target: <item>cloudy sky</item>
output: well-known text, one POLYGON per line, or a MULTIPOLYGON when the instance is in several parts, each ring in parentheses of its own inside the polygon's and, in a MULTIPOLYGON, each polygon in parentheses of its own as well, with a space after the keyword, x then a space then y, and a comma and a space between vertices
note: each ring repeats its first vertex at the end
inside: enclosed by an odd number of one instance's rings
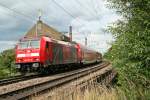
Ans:
POLYGON ((105 33, 101 30, 104 30, 111 23, 115 21, 120 17, 115 14, 115 12, 107 8, 106 7, 106 2, 103 1, 105 0, 0 0, 0 15, 1 13, 0 20, 0 51, 4 50, 5 49, 13 47, 18 39, 22 37, 36 22, 38 18, 38 13, 40 8, 42 12, 42 20, 49 25, 61 32, 65 32, 68 31, 68 28, 71 24, 73 27, 73 40, 77 41, 83 44, 86 36, 88 40, 88 46, 98 51, 102 51, 102 52, 106 51, 109 47, 108 43, 110 43, 113 39, 112 35, 107 33, 105 33))

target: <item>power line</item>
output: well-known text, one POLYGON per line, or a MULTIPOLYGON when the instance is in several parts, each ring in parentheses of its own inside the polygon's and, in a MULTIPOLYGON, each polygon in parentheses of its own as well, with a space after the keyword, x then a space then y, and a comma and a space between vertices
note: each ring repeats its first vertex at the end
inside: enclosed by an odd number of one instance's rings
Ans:
MULTIPOLYGON (((79 0, 75 0, 77 4, 78 3, 81 7, 85 8, 85 10, 88 10, 91 15, 96 15, 95 14, 93 11, 92 13, 92 10, 82 4, 79 0)), ((94 17, 95 17, 96 16, 94 16, 94 17)))
MULTIPOLYGON (((38 9, 35 8, 33 8, 33 5, 24 0, 21 0, 21 2, 25 3, 28 7, 35 10, 35 11, 38 11, 38 9)), ((19 0, 20 1, 20 0, 19 0)))
POLYGON ((5 5, 1 3, 0 2, 0 6, 9 10, 17 14, 21 15, 25 17, 31 21, 33 21, 33 18, 32 17, 20 12, 10 8, 5 5))
MULTIPOLYGON (((74 17, 69 11, 68 13, 68 9, 67 11, 64 7, 54 0, 50 0, 52 1, 59 7, 69 15, 73 18, 79 21, 78 22, 81 20, 76 19, 75 15, 74 17)), ((93 13, 90 9, 87 10, 91 11, 92 15, 94 15, 93 17, 97 18, 97 16, 96 17, 94 13, 95 11, 96 15, 99 15, 97 14, 99 13, 95 10, 94 6, 93 8, 94 12, 93 13)), ((78 3, 78 4, 86 9, 88 9, 78 0, 75 1, 78 3)), ((99 19, 99 18, 98 17, 98 19, 99 19)))
POLYGON ((75 16, 74 16, 69 12, 62 6, 57 2, 54 0, 50 0, 52 1, 59 7, 69 15, 73 18, 77 20, 75 16))
MULTIPOLYGON (((77 3, 81 6, 88 10, 89 12, 90 13, 91 13, 93 17, 99 20, 100 20, 98 12, 95 7, 95 5, 92 5, 94 4, 94 0, 93 1, 92 3, 92 0, 90 0, 92 4, 91 3, 91 5, 93 9, 92 11, 89 7, 85 6, 84 7, 84 3, 83 5, 79 0, 75 0, 76 2, 77 3)), ((99 21, 97 22, 101 24, 99 21)), ((96 4, 97 4, 97 3, 96 2, 96 4)))
MULTIPOLYGON (((60 8, 73 18, 78 22, 80 23, 81 21, 77 19, 75 18, 77 17, 73 16, 70 12, 67 11, 69 10, 67 10, 57 2, 54 0, 50 0, 52 1, 60 8)), ((84 35, 86 38, 85 34, 84 32, 84 35)))
MULTIPOLYGON (((97 16, 99 16, 98 12, 95 7, 97 6, 94 4, 94 0, 91 0, 92 5, 91 3, 93 10, 97 16)), ((96 4, 97 4, 97 3, 96 2, 96 4)), ((98 19, 99 19, 99 18, 98 17, 98 19)))
MULTIPOLYGON (((79 0, 75 0, 77 3, 86 9, 88 9, 89 13, 91 13, 92 16, 94 16, 92 17, 97 19, 100 20, 99 15, 96 9, 95 10, 94 6, 92 11, 89 7, 85 6, 84 7, 84 3, 83 5, 79 0)), ((99 21, 97 22, 100 24, 101 24, 99 21)))
POLYGON ((56 5, 62 9, 69 15, 73 18, 76 18, 62 6, 54 0, 52 0, 56 5))
MULTIPOLYGON (((31 8, 29 9, 36 11, 34 12, 38 12, 39 9, 38 9, 34 7, 33 6, 33 5, 24 0, 21 0, 21 3, 22 2, 28 6, 28 8, 31 8)), ((19 1, 20 1, 20 0, 19 0, 19 1)))

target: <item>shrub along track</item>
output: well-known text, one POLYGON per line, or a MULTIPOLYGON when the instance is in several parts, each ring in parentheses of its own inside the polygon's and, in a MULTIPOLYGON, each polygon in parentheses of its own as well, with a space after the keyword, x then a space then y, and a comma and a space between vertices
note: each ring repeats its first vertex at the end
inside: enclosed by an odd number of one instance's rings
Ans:
MULTIPOLYGON (((17 83, 11 84, 4 86, 0 86, 0 99, 6 99, 8 100, 25 98, 30 96, 36 93, 39 93, 44 91, 47 90, 62 86, 68 83, 78 79, 84 77, 97 71, 109 66, 111 64, 105 61, 100 64, 91 66, 84 68, 72 71, 59 74, 48 76, 40 78, 36 78, 24 81, 19 82, 17 83)), ((107 71, 106 69, 105 71, 107 71)))

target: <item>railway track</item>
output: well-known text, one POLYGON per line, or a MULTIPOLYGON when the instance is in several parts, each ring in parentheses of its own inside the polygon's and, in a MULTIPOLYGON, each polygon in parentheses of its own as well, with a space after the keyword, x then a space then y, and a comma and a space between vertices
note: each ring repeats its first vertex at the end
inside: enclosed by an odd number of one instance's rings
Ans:
MULTIPOLYGON (((30 79, 30 85, 26 86, 21 85, 21 81, 20 83, 21 87, 17 89, 11 90, 11 85, 14 86, 16 86, 11 84, 9 86, 9 84, 5 86, 0 86, 0 98, 1 100, 3 99, 7 100, 14 99, 19 99, 28 97, 36 93, 39 93, 46 90, 55 88, 63 85, 64 84, 68 83, 72 81, 85 76, 98 70, 100 70, 108 66, 109 65, 111 64, 107 62, 104 62, 98 65, 88 67, 72 71, 64 73, 59 74, 46 77, 46 80, 47 81, 44 81, 43 80, 45 80, 45 78, 45 77, 41 78, 41 80, 38 80, 38 77, 37 80, 35 82, 30 79), (39 83, 34 83, 37 81, 39 83), (41 82, 41 81, 43 81, 44 82, 41 82)), ((25 84, 27 83, 22 83, 25 84)), ((16 84, 17 86, 17 83, 16 84)))
POLYGON ((15 83, 27 80, 39 77, 38 74, 29 74, 27 75, 19 75, 12 77, 7 78, 5 79, 1 79, 0 82, 0 86, 2 86, 15 83))

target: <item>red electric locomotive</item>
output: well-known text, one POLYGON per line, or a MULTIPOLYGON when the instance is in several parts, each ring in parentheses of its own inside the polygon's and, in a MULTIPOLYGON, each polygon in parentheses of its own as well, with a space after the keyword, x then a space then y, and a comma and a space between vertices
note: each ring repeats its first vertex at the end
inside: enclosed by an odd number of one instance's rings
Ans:
POLYGON ((21 72, 32 71, 41 71, 55 68, 59 66, 64 67, 63 65, 76 64, 87 64, 96 62, 100 62, 102 59, 102 55, 99 53, 91 50, 79 44, 75 43, 61 41, 53 39, 49 37, 43 36, 44 37, 33 39, 25 39, 19 42, 17 46, 16 47, 16 66, 21 72))

